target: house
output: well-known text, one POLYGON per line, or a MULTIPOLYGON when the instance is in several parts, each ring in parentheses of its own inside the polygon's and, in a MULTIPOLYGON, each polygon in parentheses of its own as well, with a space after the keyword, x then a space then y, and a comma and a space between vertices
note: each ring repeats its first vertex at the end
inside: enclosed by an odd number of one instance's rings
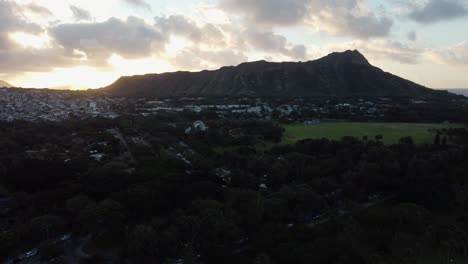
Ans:
POLYGON ((193 128, 196 130, 200 131, 204 131, 208 130, 208 128, 203 121, 199 120, 198 120, 193 123, 193 128))
POLYGON ((100 162, 104 159, 105 155, 101 153, 94 153, 96 154, 92 154, 91 153, 90 158, 95 160, 99 162, 100 162))
POLYGON ((188 134, 192 132, 193 131, 207 131, 208 129, 208 128, 203 121, 199 120, 198 120, 193 123, 192 127, 187 127, 189 128, 185 129, 185 133, 188 134))

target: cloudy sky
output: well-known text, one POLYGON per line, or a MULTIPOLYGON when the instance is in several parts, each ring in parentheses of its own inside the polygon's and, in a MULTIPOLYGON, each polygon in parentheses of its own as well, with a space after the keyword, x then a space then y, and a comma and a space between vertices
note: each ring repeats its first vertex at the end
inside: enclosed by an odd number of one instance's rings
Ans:
POLYGON ((57 87, 92 88, 104 86, 116 80, 119 76, 168 71, 214 69, 226 65, 236 65, 245 61, 265 60, 272 61, 301 61, 317 59, 331 52, 357 48, 375 65, 383 69, 433 88, 468 88, 468 0, 59 0, 0 0, 0 79, 21 87, 57 87))

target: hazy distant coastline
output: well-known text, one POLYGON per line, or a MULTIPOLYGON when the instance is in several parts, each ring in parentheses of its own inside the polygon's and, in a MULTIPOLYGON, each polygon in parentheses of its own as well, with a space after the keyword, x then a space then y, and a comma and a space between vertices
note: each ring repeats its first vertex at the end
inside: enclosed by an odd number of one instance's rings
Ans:
POLYGON ((448 91, 456 94, 463 95, 468 97, 468 88, 464 89, 447 89, 448 91))

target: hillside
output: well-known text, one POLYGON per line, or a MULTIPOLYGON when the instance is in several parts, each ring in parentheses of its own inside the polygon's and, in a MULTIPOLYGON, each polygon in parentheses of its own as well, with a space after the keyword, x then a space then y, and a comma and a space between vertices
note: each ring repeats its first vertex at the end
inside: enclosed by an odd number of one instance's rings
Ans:
POLYGON ((14 87, 14 86, 4 81, 0 80, 0 88, 6 87, 10 88, 8 87, 14 87))
POLYGON ((391 74, 371 65, 363 55, 356 50, 348 51, 338 53, 333 53, 315 61, 274 63, 262 61, 243 63, 235 67, 224 67, 214 71, 188 72, 180 72, 122 77, 109 86, 102 89, 112 95, 125 96, 164 96, 247 96, 296 97, 331 96, 405 96, 416 97, 434 94, 438 92, 391 74))

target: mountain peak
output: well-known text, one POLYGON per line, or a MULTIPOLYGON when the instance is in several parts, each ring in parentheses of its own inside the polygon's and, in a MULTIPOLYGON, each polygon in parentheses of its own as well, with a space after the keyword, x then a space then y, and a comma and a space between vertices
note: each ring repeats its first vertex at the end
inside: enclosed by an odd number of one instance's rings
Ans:
POLYGON ((322 60, 335 63, 342 64, 355 64, 370 65, 370 64, 363 54, 361 53, 357 50, 347 50, 343 52, 334 52, 330 54, 323 58, 322 59, 322 60))

